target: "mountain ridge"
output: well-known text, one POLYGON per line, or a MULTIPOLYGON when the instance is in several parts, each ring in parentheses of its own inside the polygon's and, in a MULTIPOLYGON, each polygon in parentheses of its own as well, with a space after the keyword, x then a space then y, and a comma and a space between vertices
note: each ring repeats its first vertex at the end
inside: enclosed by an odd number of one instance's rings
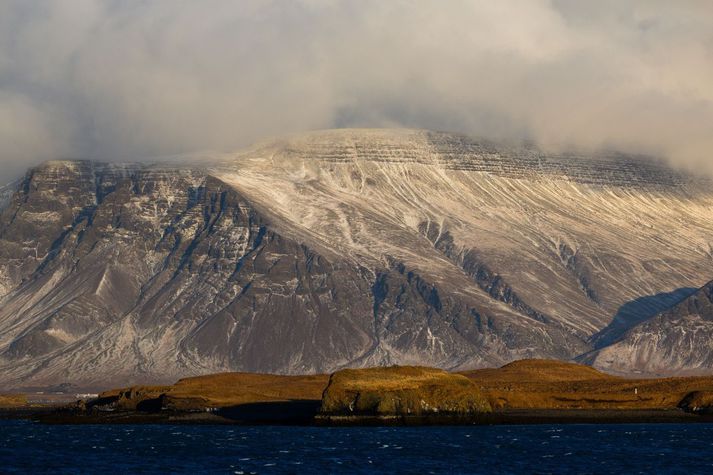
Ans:
MULTIPOLYGON (((208 162, 144 165, 62 161, 49 162, 29 171, 0 217, 0 369, 9 387, 73 382, 84 385, 135 383, 222 371, 254 371, 293 374, 386 364, 425 364, 453 370, 499 365, 529 356, 570 359, 592 350, 592 337, 610 323, 619 308, 636 299, 701 285, 710 279, 713 195, 708 183, 641 160, 611 155, 592 168, 535 151, 519 152, 449 134, 407 130, 342 130, 307 134, 260 144, 236 154, 221 155, 208 162)), ((646 301, 627 318, 635 319, 660 307, 646 301)))
POLYGON ((683 373, 698 373, 695 368, 710 368, 713 364, 713 355, 709 337, 713 327, 713 280, 665 310, 631 328, 619 338, 610 344, 580 357, 580 361, 598 366, 610 372, 625 372, 627 367, 634 366, 649 374, 665 374, 668 367, 693 368, 683 373))

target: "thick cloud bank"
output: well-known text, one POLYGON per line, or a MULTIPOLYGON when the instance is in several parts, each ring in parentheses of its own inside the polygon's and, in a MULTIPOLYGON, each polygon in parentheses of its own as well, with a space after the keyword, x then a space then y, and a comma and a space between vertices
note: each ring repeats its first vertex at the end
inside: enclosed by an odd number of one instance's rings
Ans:
POLYGON ((7 179, 37 161, 61 157, 85 157, 128 160, 204 149, 223 150, 244 146, 263 137, 308 129, 353 126, 403 126, 457 131, 498 139, 534 139, 545 146, 610 147, 663 155, 688 166, 707 167, 713 150, 713 3, 708 1, 600 1, 592 2, 524 1, 288 0, 154 0, 6 0, 0 3, 0 178, 7 179))

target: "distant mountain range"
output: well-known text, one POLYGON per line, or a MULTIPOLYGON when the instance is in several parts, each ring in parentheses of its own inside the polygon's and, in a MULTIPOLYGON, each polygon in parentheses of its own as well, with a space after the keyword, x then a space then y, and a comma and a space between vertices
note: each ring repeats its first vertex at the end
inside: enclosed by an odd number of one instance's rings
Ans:
POLYGON ((713 330, 710 299, 713 274, 713 185, 645 158, 614 154, 596 156, 550 155, 533 148, 500 145, 451 134, 412 130, 347 129, 312 133, 268 141, 236 153, 166 164, 110 164, 87 161, 50 161, 33 169, 0 200, 0 376, 4 389, 67 383, 88 387, 174 380, 183 376, 232 370, 287 374, 329 372, 340 368, 395 364, 421 364, 454 370, 496 366, 521 358, 579 359, 602 369, 623 373, 669 374, 713 371, 713 330))

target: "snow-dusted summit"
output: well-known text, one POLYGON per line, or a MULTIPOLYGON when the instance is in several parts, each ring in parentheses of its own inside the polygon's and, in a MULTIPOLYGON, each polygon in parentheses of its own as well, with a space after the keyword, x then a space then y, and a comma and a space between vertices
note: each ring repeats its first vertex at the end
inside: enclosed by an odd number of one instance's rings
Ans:
POLYGON ((293 373, 330 371, 341 367, 416 362, 452 369, 497 365, 522 357, 573 358, 619 341, 630 329, 686 297, 713 277, 713 188, 708 181, 694 179, 650 160, 616 154, 594 157, 547 155, 533 148, 503 146, 449 134, 408 130, 337 130, 311 133, 265 142, 241 152, 178 166, 109 165, 92 162, 49 162, 29 171, 0 217, 0 375, 8 388, 69 382, 80 385, 174 379, 184 375, 229 370, 293 373))

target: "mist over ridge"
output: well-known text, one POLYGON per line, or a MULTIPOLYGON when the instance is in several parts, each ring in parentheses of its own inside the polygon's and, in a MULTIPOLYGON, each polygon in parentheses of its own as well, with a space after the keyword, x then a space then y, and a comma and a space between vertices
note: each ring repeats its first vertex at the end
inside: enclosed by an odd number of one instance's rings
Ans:
POLYGON ((306 130, 348 127, 403 127, 454 131, 498 141, 532 141, 547 150, 604 148, 660 156, 698 172, 709 171, 713 136, 713 9, 708 2, 599 2, 592 4, 550 1, 468 2, 391 1, 327 2, 316 0, 288 2, 230 1, 97 1, 49 2, 13 0, 0 4, 0 182, 8 182, 39 161, 64 157, 130 161, 200 150, 236 150, 267 137, 306 130))
POLYGON ((629 155, 571 157, 471 140, 461 135, 409 129, 339 129, 295 135, 261 143, 243 152, 166 164, 116 163, 56 160, 34 167, 0 203, 0 370, 5 388, 44 387, 67 382, 83 388, 174 381, 184 376, 230 371, 288 374, 327 373, 341 368, 417 364, 453 370, 494 367, 522 358, 580 359, 595 366, 626 374, 698 374, 710 371, 713 359, 708 343, 713 333, 710 299, 713 222, 713 189, 711 183, 629 155), (671 306, 685 298, 692 299, 681 308, 671 306))

